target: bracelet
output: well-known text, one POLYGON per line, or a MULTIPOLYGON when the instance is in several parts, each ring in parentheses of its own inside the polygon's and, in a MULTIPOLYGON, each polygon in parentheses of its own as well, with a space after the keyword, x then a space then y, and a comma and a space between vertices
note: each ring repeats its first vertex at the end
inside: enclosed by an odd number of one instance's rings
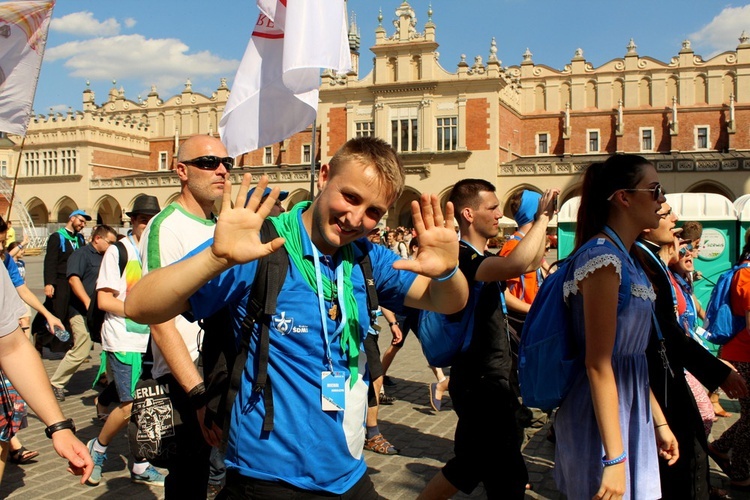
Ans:
POLYGON ((609 460, 606 459, 606 455, 605 454, 602 458, 602 463, 604 467, 615 465, 626 461, 627 457, 627 455, 625 451, 621 454, 621 455, 613 459, 609 460))
POLYGON ((437 278, 432 278, 433 281, 441 282, 446 281, 453 277, 459 269, 459 268, 457 264, 454 269, 446 276, 437 278))
POLYGON ((389 326, 391 326, 391 327, 395 325, 398 325, 398 322, 396 321, 392 322, 389 322, 389 326))
POLYGON ((190 403, 193 409, 197 410, 205 406, 208 400, 208 398, 205 387, 204 383, 200 382, 189 391, 187 395, 190 403))
POLYGON ((657 428, 668 425, 668 423, 662 423, 664 424, 655 425, 654 428, 657 428))
POLYGON ((74 422, 72 419, 68 419, 53 424, 45 428, 45 434, 47 438, 52 439, 52 435, 56 432, 61 430, 68 429, 72 431, 75 435, 76 430, 74 422))

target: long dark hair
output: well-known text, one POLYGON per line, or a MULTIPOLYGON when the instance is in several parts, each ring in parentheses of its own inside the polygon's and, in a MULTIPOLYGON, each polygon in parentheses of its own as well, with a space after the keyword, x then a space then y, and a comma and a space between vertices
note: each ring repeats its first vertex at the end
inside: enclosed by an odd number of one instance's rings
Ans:
POLYGON ((643 166, 652 164, 647 160, 639 155, 616 154, 610 157, 604 162, 591 164, 585 171, 583 180, 581 202, 578 212, 574 251, 604 228, 610 213, 610 204, 607 199, 617 190, 633 188, 639 183, 643 175, 643 166))
POLYGON ((739 264, 746 260, 750 260, 750 228, 745 231, 744 238, 744 245, 739 258, 737 264, 739 264))

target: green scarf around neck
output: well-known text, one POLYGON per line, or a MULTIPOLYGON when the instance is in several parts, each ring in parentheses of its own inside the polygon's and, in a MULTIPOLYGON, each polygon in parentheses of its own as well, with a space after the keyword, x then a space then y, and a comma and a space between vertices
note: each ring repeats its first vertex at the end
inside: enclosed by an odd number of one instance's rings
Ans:
MULTIPOLYGON (((79 248, 81 241, 78 233, 71 234, 65 227, 60 227, 57 232, 63 239, 70 242, 74 250, 76 250, 79 248)), ((60 241, 64 252, 64 242, 60 241)))
MULTIPOLYGON (((351 372, 350 387, 354 386, 358 378, 359 348, 360 344, 359 325, 359 310, 354 296, 351 278, 354 260, 351 244, 341 247, 343 271, 344 296, 338 298, 343 304, 347 313, 347 320, 342 331, 340 343, 343 352, 347 354, 350 373, 351 372)), ((310 288, 317 294, 317 284, 314 263, 303 258, 302 233, 305 229, 300 223, 300 213, 310 207, 311 201, 299 203, 286 212, 276 217, 269 218, 274 225, 279 235, 285 239, 285 245, 287 252, 296 268, 301 272, 310 288)), ((336 283, 323 274, 322 278, 323 292, 325 300, 330 301, 335 297, 336 283)), ((321 321, 328 321, 324 316, 321 321)))

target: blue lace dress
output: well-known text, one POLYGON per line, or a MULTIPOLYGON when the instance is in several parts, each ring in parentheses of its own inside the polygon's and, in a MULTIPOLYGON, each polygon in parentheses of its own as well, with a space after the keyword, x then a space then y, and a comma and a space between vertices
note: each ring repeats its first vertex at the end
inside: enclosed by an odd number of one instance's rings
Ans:
MULTIPOLYGON (((636 268, 626 255, 608 245, 600 245, 592 248, 578 256, 574 263, 573 279, 565 284, 565 295, 571 307, 575 340, 583 353, 585 346, 583 300, 578 288, 579 283, 595 271, 605 266, 614 266, 618 274, 628 272, 631 279, 631 302, 617 317, 616 339, 611 359, 618 391, 620 424, 623 444, 627 455, 627 470, 625 499, 657 499, 661 497, 657 451, 651 414, 647 360, 645 354, 651 328, 651 312, 655 295, 650 283, 640 269, 636 268)), ((555 420, 556 442, 555 477, 558 487, 570 500, 589 499, 599 490, 603 469, 601 461, 604 451, 594 411, 588 377, 583 369, 568 395, 561 404, 555 420)))

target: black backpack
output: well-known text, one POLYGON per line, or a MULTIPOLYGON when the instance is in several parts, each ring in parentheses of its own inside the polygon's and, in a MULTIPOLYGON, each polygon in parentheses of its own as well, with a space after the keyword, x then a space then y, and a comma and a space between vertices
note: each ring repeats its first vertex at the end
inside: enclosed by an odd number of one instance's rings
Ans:
MULTIPOLYGON (((105 317, 106 311, 101 310, 98 306, 98 292, 95 291, 88 307, 86 317, 86 324, 91 340, 97 343, 101 343, 102 339, 101 334, 101 330, 105 317)), ((114 243, 118 250, 119 259, 118 261, 121 276, 124 272, 128 259, 128 254, 125 245, 120 241, 114 243)))
MULTIPOLYGON (((235 346, 231 317, 227 307, 201 322, 204 333, 202 351, 204 362, 204 379, 209 400, 206 406, 205 424, 209 427, 213 422, 224 429, 222 447, 226 445, 233 403, 240 388, 244 368, 247 361, 250 340, 255 323, 260 323, 260 329, 256 359, 258 370, 253 392, 263 393, 265 412, 263 432, 273 431, 274 409, 272 387, 268 372, 270 335, 269 331, 271 319, 276 312, 277 298, 285 280, 289 264, 289 256, 284 246, 275 252, 259 260, 247 305, 247 314, 242 323, 239 350, 235 346)), ((358 261, 365 280, 370 321, 375 321, 375 315, 379 306, 368 252, 363 251, 363 257, 358 261)), ((268 242, 279 236, 271 220, 265 220, 260 233, 261 241, 268 242)))

